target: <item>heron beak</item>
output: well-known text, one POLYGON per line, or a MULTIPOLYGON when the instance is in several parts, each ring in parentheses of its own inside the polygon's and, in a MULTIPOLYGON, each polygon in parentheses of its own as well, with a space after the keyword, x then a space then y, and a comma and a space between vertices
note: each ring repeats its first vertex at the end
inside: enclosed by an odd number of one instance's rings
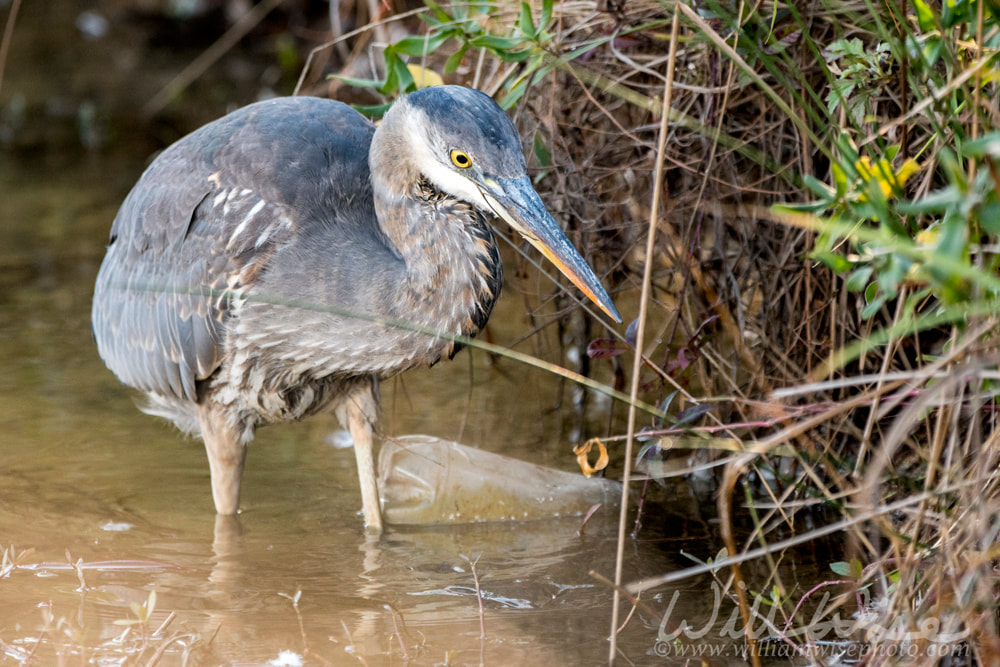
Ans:
POLYGON ((562 232, 556 222, 547 211, 527 177, 503 179, 496 181, 487 178, 479 186, 481 194, 497 216, 504 220, 547 258, 593 302, 619 324, 622 319, 594 272, 562 232))

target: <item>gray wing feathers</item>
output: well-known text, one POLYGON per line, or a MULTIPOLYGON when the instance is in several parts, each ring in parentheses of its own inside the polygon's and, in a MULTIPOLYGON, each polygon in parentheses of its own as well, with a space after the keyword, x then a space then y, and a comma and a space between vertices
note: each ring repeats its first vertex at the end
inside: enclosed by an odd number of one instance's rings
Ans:
POLYGON ((327 224, 312 217, 348 193, 338 190, 331 175, 367 182, 367 150, 374 127, 346 105, 313 98, 284 98, 248 106, 198 130, 165 150, 149 167, 124 202, 113 224, 108 251, 98 276, 92 311, 93 328, 101 357, 125 384, 159 395, 198 401, 196 381, 208 378, 223 361, 227 321, 231 314, 231 294, 252 285, 276 253, 293 242, 302 225, 327 224))
POLYGON ((112 228, 112 241, 98 277, 92 313, 94 330, 100 355, 124 383, 146 391, 193 400, 197 399, 195 380, 207 378, 219 364, 222 352, 223 326, 215 292, 225 287, 228 261, 211 262, 212 255, 203 251, 213 244, 209 239, 185 235, 187 223, 196 213, 201 196, 159 188, 142 191, 143 197, 130 197, 123 206, 112 228))

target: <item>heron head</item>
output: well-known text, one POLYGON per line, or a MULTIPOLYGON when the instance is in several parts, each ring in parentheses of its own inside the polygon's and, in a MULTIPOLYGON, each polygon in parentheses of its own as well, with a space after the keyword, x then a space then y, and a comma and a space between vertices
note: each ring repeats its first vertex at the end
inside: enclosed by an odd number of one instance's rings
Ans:
POLYGON ((480 91, 459 86, 435 86, 414 92, 398 101, 386 115, 383 124, 395 132, 411 166, 440 190, 473 205, 488 214, 502 219, 542 253, 592 301, 618 323, 621 318, 596 275, 565 236, 542 202, 529 179, 519 134, 507 114, 488 96, 480 91))

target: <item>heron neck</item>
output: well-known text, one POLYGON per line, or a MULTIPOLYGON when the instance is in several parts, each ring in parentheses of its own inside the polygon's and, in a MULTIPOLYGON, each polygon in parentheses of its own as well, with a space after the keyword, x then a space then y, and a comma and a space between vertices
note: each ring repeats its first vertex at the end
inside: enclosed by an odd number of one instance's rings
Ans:
POLYGON ((448 335, 474 336, 485 324, 499 294, 502 278, 502 269, 494 235, 486 218, 469 204, 444 195, 418 176, 408 194, 387 196, 375 195, 375 207, 381 228, 406 265, 403 284, 399 285, 396 300, 399 317, 426 329, 448 335))
POLYGON ((502 271, 494 236, 486 218, 473 207, 438 190, 428 182, 414 164, 412 142, 404 123, 404 113, 397 105, 392 108, 373 135, 369 156, 374 204, 380 228, 405 264, 403 283, 392 296, 401 318, 425 328, 451 335, 473 335, 481 329, 490 313, 500 290, 502 271))

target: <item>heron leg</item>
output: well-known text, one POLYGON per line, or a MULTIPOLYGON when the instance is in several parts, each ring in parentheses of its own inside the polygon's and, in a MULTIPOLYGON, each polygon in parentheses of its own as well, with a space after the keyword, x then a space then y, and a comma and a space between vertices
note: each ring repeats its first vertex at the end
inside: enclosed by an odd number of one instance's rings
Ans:
POLYGON ((247 447, 242 437, 241 430, 231 423, 223 412, 207 407, 202 407, 199 413, 201 431, 210 466, 213 498, 217 513, 223 515, 235 515, 239 507, 241 479, 245 460, 247 447))
POLYGON ((377 417, 378 405, 377 380, 371 379, 354 390, 337 406, 336 413, 340 423, 349 430, 353 440, 363 504, 363 511, 366 528, 373 533, 381 533, 383 525, 374 458, 374 430, 373 425, 377 417))

